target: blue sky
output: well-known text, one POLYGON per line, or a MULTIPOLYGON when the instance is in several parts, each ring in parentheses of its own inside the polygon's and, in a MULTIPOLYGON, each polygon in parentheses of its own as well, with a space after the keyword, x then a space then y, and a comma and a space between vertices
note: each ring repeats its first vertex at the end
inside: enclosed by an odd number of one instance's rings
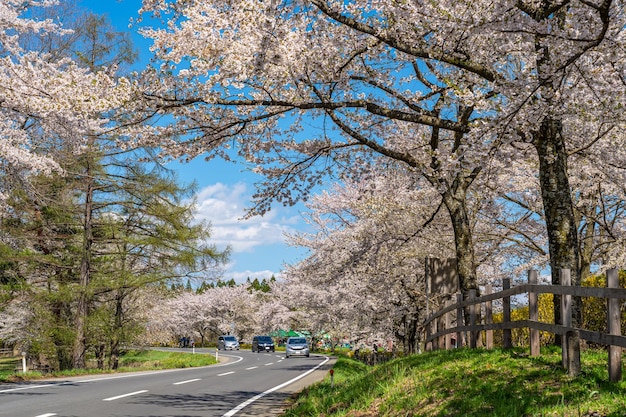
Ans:
MULTIPOLYGON (((296 262, 304 256, 304 251, 287 246, 284 242, 284 232, 294 232, 305 227, 299 212, 304 206, 289 208, 276 205, 266 216, 257 217, 244 221, 239 220, 243 215, 254 191, 254 174, 242 171, 242 166, 217 160, 206 162, 200 157, 188 163, 182 164, 175 163, 167 166, 177 172, 179 180, 184 183, 195 181, 198 185, 198 218, 209 221, 212 226, 212 237, 211 242, 222 248, 229 244, 232 248, 231 261, 224 276, 227 280, 233 278, 238 282, 242 282, 249 278, 268 278, 274 275, 279 278, 283 265, 296 262)), ((141 6, 142 0, 80 0, 79 5, 96 13, 108 15, 110 22, 121 31, 130 31, 140 58, 140 64, 148 61, 152 55, 149 50, 150 42, 134 32, 136 28, 129 28, 129 19, 137 17, 137 11, 141 6)))

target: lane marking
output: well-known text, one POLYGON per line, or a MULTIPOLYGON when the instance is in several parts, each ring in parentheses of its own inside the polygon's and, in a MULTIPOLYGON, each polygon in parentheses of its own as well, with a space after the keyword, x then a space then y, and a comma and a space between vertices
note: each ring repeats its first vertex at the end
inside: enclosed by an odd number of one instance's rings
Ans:
POLYGON ((155 371, 133 372, 111 376, 94 377, 88 377, 88 379, 75 379, 73 376, 70 380, 66 380, 59 382, 53 382, 49 384, 31 385, 17 388, 13 388, 0 390, 0 393, 6 393, 33 389, 76 384, 81 383, 97 382, 125 378, 131 378, 164 373, 191 371, 199 369, 204 369, 229 366, 242 361, 243 357, 239 356, 222 354, 224 357, 225 355, 236 359, 231 362, 220 363, 201 367, 181 368, 155 371))
POLYGON ((103 399, 103 401, 111 401, 139 394, 144 393, 149 391, 147 390, 141 390, 139 391, 138 391, 121 395, 113 397, 108 397, 110 398, 103 399))
POLYGON ((268 366, 274 364, 272 363, 266 363, 265 366, 268 366))
POLYGON ((23 387, 0 390, 0 393, 14 392, 16 391, 27 390, 31 389, 47 387, 56 385, 58 384, 48 384, 44 385, 35 385, 23 387))
POLYGON ((322 366, 331 359, 329 357, 325 357, 325 360, 313 368, 302 374, 292 379, 272 388, 249 399, 240 404, 223 415, 222 417, 231 417, 233 416, 244 408, 252 403, 268 394, 287 386, 313 372, 322 366))
POLYGON ((195 378, 197 379, 194 379, 173 383, 173 385, 180 385, 193 382, 199 381, 202 379, 198 378, 195 378))
POLYGON ((34 417, 50 417, 58 415, 55 413, 46 413, 48 414, 44 414, 36 416, 34 417))
POLYGON ((254 367, 245 368, 245 370, 250 370, 258 368, 258 366, 252 366, 254 367))
POLYGON ((223 374, 219 374, 216 376, 223 376, 236 373, 233 371, 229 371, 231 372, 221 373, 223 374))

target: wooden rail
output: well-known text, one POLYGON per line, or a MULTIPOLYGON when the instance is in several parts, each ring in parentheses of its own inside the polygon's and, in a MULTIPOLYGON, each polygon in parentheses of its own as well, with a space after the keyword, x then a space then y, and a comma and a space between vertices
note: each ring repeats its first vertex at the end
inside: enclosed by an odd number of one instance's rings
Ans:
POLYGON ((464 339, 469 347, 476 348, 478 338, 481 332, 485 332, 485 343, 487 348, 493 348, 493 330, 503 330, 503 348, 512 348, 511 329, 528 328, 530 352, 531 356, 538 356, 540 351, 539 331, 562 335, 562 352, 563 366, 572 376, 580 373, 580 350, 575 348, 581 339, 608 347, 609 356, 608 363, 609 381, 616 382, 622 379, 622 368, 621 361, 622 349, 626 347, 626 337, 621 335, 621 300, 626 300, 626 289, 619 288, 618 272, 616 268, 607 271, 607 288, 571 286, 570 270, 560 270, 560 285, 538 285, 536 271, 528 271, 528 283, 511 288, 509 279, 503 279, 502 291, 491 293, 491 286, 486 286, 484 296, 476 297, 475 290, 471 290, 467 299, 463 300, 461 294, 457 294, 456 302, 450 301, 445 307, 429 316, 425 322, 425 334, 423 338, 426 350, 445 348, 462 345, 464 339), (572 297, 593 297, 607 299, 607 333, 572 327, 572 297), (538 321, 538 294, 553 294, 561 296, 561 324, 546 323, 538 321), (528 296, 529 319, 511 321, 511 297, 523 294, 528 296), (502 300, 503 318, 502 323, 494 323, 492 317, 492 303, 496 300, 502 300), (469 310, 469 323, 464 323, 464 310, 469 310), (456 324, 452 326, 454 312, 456 312, 456 324))
POLYGON ((7 348, 0 348, 0 357, 10 357, 14 356, 14 354, 13 349, 7 348))

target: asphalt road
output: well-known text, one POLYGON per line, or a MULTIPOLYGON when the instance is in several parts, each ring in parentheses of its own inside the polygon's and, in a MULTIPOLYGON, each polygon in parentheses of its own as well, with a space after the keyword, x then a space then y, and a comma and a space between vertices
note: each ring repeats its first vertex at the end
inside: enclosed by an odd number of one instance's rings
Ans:
MULTIPOLYGON (((282 411, 289 396, 314 382, 324 378, 332 366, 333 360, 326 356, 294 357, 286 360, 283 353, 253 353, 249 351, 219 351, 220 364, 207 367, 84 377, 76 377, 25 383, 0 385, 0 417, 153 417, 276 416, 282 411)), ((214 350, 195 349, 196 354, 215 354, 214 350)))

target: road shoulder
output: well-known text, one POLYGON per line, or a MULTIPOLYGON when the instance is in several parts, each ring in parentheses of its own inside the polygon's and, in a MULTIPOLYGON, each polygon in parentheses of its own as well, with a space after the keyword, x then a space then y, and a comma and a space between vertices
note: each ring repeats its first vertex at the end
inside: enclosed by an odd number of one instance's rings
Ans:
POLYGON ((329 376, 329 372, 333 367, 337 358, 328 356, 329 360, 313 372, 289 385, 266 395, 243 409, 236 415, 239 417, 276 417, 282 415, 293 403, 299 394, 307 387, 323 380, 329 376))

